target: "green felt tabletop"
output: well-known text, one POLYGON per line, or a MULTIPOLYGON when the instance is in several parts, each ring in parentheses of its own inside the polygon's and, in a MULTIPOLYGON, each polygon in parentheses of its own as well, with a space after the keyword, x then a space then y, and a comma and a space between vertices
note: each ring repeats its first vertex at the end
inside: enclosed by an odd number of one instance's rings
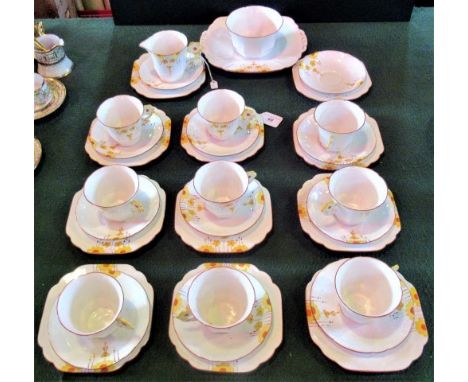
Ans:
POLYGON ((114 26, 112 20, 44 20, 45 30, 63 37, 66 51, 75 64, 73 72, 63 80, 68 92, 64 105, 52 115, 35 122, 35 134, 42 143, 44 155, 35 175, 35 376, 37 381, 79 380, 88 381, 103 379, 111 381, 190 380, 311 381, 428 381, 433 379, 433 40, 433 9, 416 8, 409 23, 340 23, 300 24, 308 38, 308 52, 327 49, 346 51, 360 58, 366 65, 373 82, 370 92, 356 101, 367 113, 379 122, 386 153, 371 167, 382 175, 395 195, 402 221, 402 231, 395 242, 375 255, 389 264, 399 264, 401 273, 416 286, 420 294, 430 337, 421 357, 405 371, 387 374, 366 374, 347 372, 325 357, 309 337, 304 306, 304 289, 315 271, 348 254, 332 252, 315 243, 302 231, 297 214, 296 194, 302 184, 321 171, 306 164, 294 151, 291 126, 299 115, 317 104, 298 93, 293 85, 291 69, 269 74, 236 74, 213 69, 213 74, 221 87, 230 88, 242 94, 248 104, 260 112, 269 111, 285 117, 278 129, 266 128, 265 146, 256 156, 242 163, 246 169, 256 171, 262 184, 268 188, 272 196, 274 228, 264 242, 246 254, 215 256, 200 255, 182 242, 174 230, 175 195, 193 175, 201 163, 186 154, 179 143, 183 117, 194 108, 199 97, 210 89, 208 84, 186 98, 164 101, 141 99, 165 111, 172 120, 172 139, 166 154, 137 171, 157 180, 167 193, 167 210, 163 230, 153 242, 135 253, 122 256, 100 257, 85 254, 73 246, 65 233, 65 226, 72 197, 90 173, 100 167, 84 151, 85 138, 98 106, 104 99, 117 94, 136 94, 130 86, 130 75, 133 61, 143 52, 137 45, 148 35, 170 27, 180 30, 192 40, 198 40, 206 25, 114 26), (168 337, 169 314, 173 287, 185 273, 206 261, 250 262, 269 274, 282 291, 284 327, 283 343, 270 360, 251 373, 243 375, 219 375, 196 371, 177 354, 168 337), (47 292, 65 274, 84 264, 97 262, 129 263, 143 272, 154 288, 156 301, 150 341, 136 359, 113 375, 63 375, 45 360, 37 343, 37 332, 47 292))

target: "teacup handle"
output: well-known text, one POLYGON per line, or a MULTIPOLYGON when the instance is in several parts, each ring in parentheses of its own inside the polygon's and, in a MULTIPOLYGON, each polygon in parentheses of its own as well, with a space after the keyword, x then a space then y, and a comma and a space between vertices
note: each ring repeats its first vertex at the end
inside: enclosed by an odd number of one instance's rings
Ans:
POLYGON ((187 304, 186 308, 177 315, 176 318, 177 319, 181 321, 187 322, 192 321, 196 321, 196 319, 192 313, 191 310, 187 304))
POLYGON ((337 203, 332 199, 331 199, 324 203, 321 208, 321 212, 326 215, 329 216, 334 214, 334 211, 337 205, 337 203))
POLYGON ((144 105, 144 108, 142 116, 142 120, 143 124, 145 124, 149 122, 151 117, 153 114, 154 110, 154 106, 147 104, 148 105, 144 105))
POLYGON ((257 174, 255 171, 247 171, 248 181, 250 183, 256 178, 257 174))

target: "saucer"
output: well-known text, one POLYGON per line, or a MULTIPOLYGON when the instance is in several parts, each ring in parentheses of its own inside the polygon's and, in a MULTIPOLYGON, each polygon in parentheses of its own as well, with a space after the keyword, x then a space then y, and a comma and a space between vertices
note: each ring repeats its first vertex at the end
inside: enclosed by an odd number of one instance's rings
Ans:
MULTIPOLYGON (((72 202, 66 225, 66 234, 70 237, 72 244, 79 248, 86 253, 97 255, 116 254, 121 254, 130 253, 135 251, 152 241, 157 234, 161 231, 164 219, 166 203, 166 195, 157 182, 150 180, 152 184, 156 187, 160 198, 160 205, 157 214, 153 219, 145 228, 131 236, 125 238, 107 239, 99 239, 87 234, 83 231, 78 223, 75 212, 78 203, 82 195, 82 190, 78 191, 74 196, 72 202)), ((143 174, 139 177, 145 177, 143 174)))
POLYGON ((37 69, 38 73, 44 77, 53 78, 61 78, 65 77, 70 74, 72 70, 74 65, 72 61, 65 55, 63 59, 55 64, 47 65, 42 64, 38 62, 38 67, 37 69))
POLYGON ((315 124, 311 120, 315 109, 313 108, 300 115, 293 125, 293 139, 296 153, 309 164, 324 170, 334 170, 353 165, 357 165, 363 167, 367 167, 378 160, 384 151, 383 143, 377 121, 366 114, 366 126, 360 133, 362 137, 368 134, 373 137, 374 147, 371 151, 368 150, 371 140, 366 140, 366 143, 357 139, 352 143, 350 148, 352 154, 344 153, 334 153, 326 151, 321 145, 318 139, 318 132, 315 124), (302 140, 302 146, 299 140, 300 136, 302 140), (327 161, 320 161, 319 157, 327 161))
POLYGON ((85 145, 85 151, 87 152, 91 159, 104 166, 107 165, 119 164, 131 167, 134 166, 142 166, 162 155, 167 149, 169 145, 171 132, 171 121, 162 110, 155 108, 155 112, 162 122, 163 128, 162 136, 155 145, 154 145, 148 150, 138 155, 128 158, 114 158, 100 154, 96 150, 92 145, 96 143, 90 135, 88 135, 85 145))
POLYGON ((34 169, 36 169, 40 162, 42 155, 42 146, 39 140, 35 137, 34 138, 34 169))
POLYGON ((297 197, 299 218, 302 229, 316 242, 323 245, 328 249, 336 251, 359 252, 369 252, 378 251, 394 241, 401 230, 401 222, 392 192, 388 190, 388 197, 394 207, 395 217, 391 229, 381 237, 373 241, 367 242, 362 242, 359 237, 348 242, 344 242, 339 240, 334 239, 323 232, 313 224, 309 217, 307 207, 307 201, 309 193, 314 186, 323 180, 329 178, 331 174, 318 174, 310 180, 306 181, 298 192, 297 197))
POLYGON ((208 361, 223 362, 234 361, 246 356, 262 345, 270 333, 272 316, 272 308, 268 294, 258 280, 249 273, 245 273, 255 290, 256 301, 252 311, 247 320, 231 329, 220 331, 214 331, 208 328, 195 319, 186 318, 190 311, 187 301, 188 290, 195 276, 182 285, 175 294, 171 315, 171 320, 175 331, 181 343, 193 354, 208 361))
POLYGON ((64 84, 60 81, 56 79, 50 78, 44 78, 44 80, 47 84, 52 95, 52 99, 48 105, 44 108, 34 112, 34 120, 42 118, 52 113, 60 107, 64 101, 66 96, 66 89, 64 84))
POLYGON ((385 201, 384 204, 375 211, 368 215, 366 219, 363 223, 353 226, 349 226, 341 222, 333 215, 326 215, 323 211, 325 206, 329 204, 332 199, 329 192, 328 185, 328 177, 314 185, 309 192, 307 199, 307 210, 309 218, 316 227, 325 234, 334 239, 346 243, 368 243, 377 240, 385 235, 393 226, 395 219, 395 208, 389 196, 385 201))
POLYGON ((77 222, 82 230, 89 235, 95 238, 103 240, 111 240, 124 239, 134 235, 141 231, 151 223, 157 214, 160 204, 160 200, 157 187, 145 176, 139 175, 139 188, 131 204, 135 207, 136 215, 130 220, 124 222, 110 221, 103 217, 100 209, 87 201, 83 194, 79 199, 75 210, 77 222))
POLYGON ((130 146, 122 146, 109 135, 107 128, 96 119, 94 119, 91 125, 88 138, 94 149, 98 153, 107 157, 122 159, 131 158, 145 153, 157 144, 161 138, 163 133, 163 127, 162 122, 156 111, 157 109, 150 105, 145 105, 145 109, 152 108, 152 113, 149 121, 145 121, 142 126, 141 136, 138 142, 130 146))
MULTIPOLYGON (((185 116, 180 139, 181 145, 189 155, 203 162, 210 162, 220 160, 224 160, 236 162, 240 162, 256 154, 264 145, 264 126, 263 122, 258 114, 256 114, 257 119, 253 126, 254 133, 248 134, 253 136, 251 137, 245 139, 243 146, 246 147, 246 141, 250 142, 250 139, 254 136, 257 136, 255 141, 249 146, 242 151, 231 155, 212 155, 202 151, 214 150, 218 153, 222 150, 226 150, 229 146, 229 150, 234 151, 240 151, 233 145, 239 141, 219 142, 215 142, 215 140, 210 137, 210 142, 203 146, 203 141, 196 142, 188 136, 187 131, 188 126, 192 118, 198 114, 196 109, 195 109, 185 116)), ((236 131, 235 136, 240 137, 245 136, 245 131, 241 135, 237 135, 242 131, 236 131)))
MULTIPOLYGON (((297 140, 302 149, 310 156, 321 162, 338 165, 353 164, 351 163, 361 162, 374 151, 377 141, 372 127, 369 123, 369 118, 366 113, 366 122, 362 129, 359 130, 353 138, 352 142, 342 152, 332 152, 327 150, 320 144, 319 137, 319 127, 311 114, 307 113, 307 116, 298 127, 296 131, 297 140)), ((311 109, 309 113, 313 114, 315 109, 311 109)))
MULTIPOLYGON (((198 370, 207 371, 218 373, 243 373, 252 371, 256 369, 263 363, 270 359, 282 341, 283 331, 281 291, 272 281, 269 275, 250 264, 210 263, 204 263, 197 268, 187 273, 182 280, 175 286, 174 291, 180 290, 182 286, 204 269, 221 266, 230 267, 243 271, 247 275, 252 276, 263 288, 270 299, 272 312, 271 325, 269 334, 265 335, 264 342, 249 354, 241 358, 231 361, 209 361, 196 355, 188 350, 177 334, 174 327, 176 320, 170 318, 169 329, 169 337, 180 357, 189 362, 192 367, 198 370)), ((178 301, 174 292, 172 303, 172 309, 171 316, 175 309, 178 309, 178 301)))
POLYGON ((307 39, 306 35, 290 17, 283 16, 283 24, 279 32, 279 36, 273 49, 267 56, 257 59, 249 59, 242 56, 234 50, 229 32, 226 26, 226 21, 227 17, 219 17, 210 25, 208 29, 202 33, 200 40, 203 52, 210 64, 226 71, 244 73, 263 73, 277 71, 291 66, 295 64, 307 47, 307 39))
POLYGON ((318 51, 307 55, 298 62, 299 66, 299 74, 302 81, 310 88, 321 93, 335 94, 338 95, 354 91, 365 82, 367 75, 367 71, 365 65, 359 60, 353 56, 347 53, 329 50, 327 51, 318 51))
POLYGON ((175 82, 163 82, 158 75, 154 67, 152 60, 143 60, 139 69, 139 73, 141 80, 151 87, 160 90, 166 90, 179 89, 189 85, 199 78, 204 69, 204 64, 200 57, 200 54, 195 55, 188 51, 187 54, 187 65, 183 76, 175 82))
POLYGON ((321 271, 317 271, 311 281, 307 284, 305 295, 306 309, 309 331, 311 337, 313 341, 320 349, 325 356, 347 370, 362 372, 393 372, 403 370, 409 367, 414 360, 418 359, 421 355, 424 347, 428 340, 428 333, 419 299, 416 299, 412 296, 417 296, 417 292, 413 285, 406 280, 401 274, 397 272, 399 278, 401 283, 410 293, 413 303, 405 312, 414 323, 407 338, 398 345, 392 349, 377 353, 363 353, 357 352, 344 348, 328 337, 316 322, 316 318, 320 320, 321 312, 315 311, 315 306, 311 305, 310 297, 312 284, 321 271))
MULTIPOLYGON (((123 365, 132 360, 138 355, 141 349, 148 341, 150 334, 154 295, 153 289, 141 272, 135 270, 132 266, 125 264, 91 264, 78 267, 73 272, 69 273, 62 277, 58 284, 52 287, 47 296, 39 328, 38 339, 38 344, 43 350, 44 357, 55 366, 57 370, 67 373, 105 373, 114 371, 120 369, 123 365), (49 323, 52 319, 51 317, 55 312, 56 300, 67 283, 80 275, 85 274, 90 272, 103 272, 113 276, 118 277, 119 281, 124 277, 129 280, 131 285, 135 285, 135 280, 140 286, 134 290, 143 289, 149 302, 148 308, 149 318, 146 330, 140 337, 138 341, 131 351, 125 350, 128 355, 124 357, 121 352, 121 348, 116 349, 117 351, 111 353, 112 347, 107 350, 109 357, 101 357, 103 353, 100 347, 98 355, 104 361, 96 368, 96 362, 92 363, 95 368, 88 368, 88 364, 83 368, 79 368, 62 360, 52 347, 49 335, 49 323), (119 360, 113 358, 116 354, 119 360)), ((134 320, 133 324, 137 323, 137 327, 141 327, 144 321, 134 320)), ((131 343, 135 343, 135 339, 131 339, 131 343)), ((130 341, 124 345, 129 347, 130 341)), ((63 342, 63 338, 57 340, 63 342)))
POLYGON ((378 353, 394 348, 404 341, 408 336, 414 324, 413 319, 406 314, 406 310, 412 308, 412 300, 407 285, 402 285, 403 293, 402 301, 396 311, 390 315, 372 321, 368 324, 357 324, 342 314, 338 296, 335 289, 334 280, 337 269, 346 259, 330 263, 316 275, 311 288, 310 300, 314 309, 316 322, 325 334, 344 348, 361 353, 378 353))
POLYGON ((186 184, 181 194, 179 207, 183 218, 191 227, 203 234, 218 236, 230 236, 239 234, 245 231, 254 225, 262 215, 264 207, 264 196, 262 187, 258 181, 254 180, 249 184, 244 197, 236 204, 237 208, 233 215, 228 218, 221 219, 217 217, 205 208, 203 200, 199 197, 195 189, 192 181, 186 184))
POLYGON ((193 82, 183 87, 175 89, 160 89, 154 88, 144 82, 140 76, 140 67, 147 61, 151 62, 151 58, 148 53, 144 53, 136 60, 134 62, 132 69, 130 84, 133 89, 139 94, 151 99, 168 99, 182 97, 192 93, 200 88, 206 80, 206 75, 204 69, 200 74, 193 82))
MULTIPOLYGON (((176 232, 181 238, 184 243, 192 247, 197 251, 205 253, 242 253, 248 251, 264 240, 267 234, 271 231, 273 223, 272 218, 271 198, 267 189, 262 186, 265 206, 261 215, 257 222, 245 231, 235 235, 227 236, 217 236, 204 234, 191 226, 184 219, 180 208, 175 208, 175 219, 174 223, 176 232)), ((176 206, 180 205, 183 198, 183 189, 177 194, 176 206)))
POLYGON ((221 157, 239 154, 246 150, 254 144, 258 137, 260 132, 260 125, 264 126, 262 120, 253 108, 246 107, 244 112, 240 118, 239 125, 233 136, 228 139, 222 141, 212 137, 208 132, 209 124, 199 114, 195 108, 188 116, 188 122, 186 128, 186 134, 189 141, 197 150, 205 154, 221 157))
POLYGON ((299 70, 300 62, 294 65, 292 69, 293 79, 296 90, 307 98, 322 102, 334 99, 353 100, 358 98, 367 93, 372 85, 371 79, 368 72, 364 81, 364 82, 355 89, 349 92, 337 94, 327 93, 323 93, 315 90, 306 85, 300 78, 299 70))
POLYGON ((125 299, 121 314, 133 327, 119 326, 110 336, 103 338, 90 338, 73 334, 66 330, 61 324, 58 317, 55 303, 50 313, 48 324, 48 334, 50 343, 57 356, 67 363, 77 368, 93 370, 111 366, 131 353, 139 343, 149 326, 150 322, 150 303, 145 291, 138 281, 123 272, 119 272, 118 276, 114 276, 122 287, 125 299))

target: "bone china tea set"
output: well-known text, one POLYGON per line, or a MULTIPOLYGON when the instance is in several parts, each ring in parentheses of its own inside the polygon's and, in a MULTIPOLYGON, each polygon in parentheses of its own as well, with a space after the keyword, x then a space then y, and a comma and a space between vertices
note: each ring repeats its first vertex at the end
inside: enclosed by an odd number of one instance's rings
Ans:
MULTIPOLYGON (((330 172, 319 174, 304 183, 297 194, 299 222, 311 239, 332 251, 376 252, 394 241, 402 228, 395 200, 385 180, 368 166, 378 160, 384 149, 378 123, 353 101, 368 91, 372 83, 364 63, 349 54, 330 50, 301 56, 307 46, 307 37, 292 19, 264 6, 247 6, 215 20, 201 36, 201 44, 189 41, 185 35, 175 30, 158 31, 138 45, 146 51, 133 64, 130 86, 139 94, 151 99, 178 98, 192 93, 204 84, 208 67, 201 55, 202 51, 211 65, 231 72, 265 73, 291 67, 295 87, 302 95, 323 102, 301 115, 294 123, 292 133, 296 153, 307 163, 330 172)), ((264 118, 236 91, 220 88, 205 92, 184 119, 181 132, 181 145, 189 155, 204 163, 175 195, 174 229, 182 241, 197 252, 233 255, 246 252, 264 241, 273 226, 271 195, 261 181, 263 175, 236 163, 254 155, 264 146, 264 118)), ((131 167, 142 166, 160 157, 169 146, 172 120, 161 110, 130 95, 122 94, 103 100, 91 122, 84 149, 89 157, 103 166, 90 174, 73 197, 65 231, 74 245, 92 256, 129 254, 149 243, 160 233, 166 213, 166 193, 156 180, 138 174, 131 167)), ((366 372, 402 371, 421 355, 428 335, 418 294, 414 286, 394 267, 372 257, 357 256, 332 262, 315 273, 305 288, 305 313, 311 338, 325 356, 347 370, 366 372)), ((282 294, 269 275, 250 263, 204 263, 187 273, 174 287, 169 324, 169 337, 180 357, 197 370, 225 373, 251 372, 271 358, 283 340, 282 294)), ((155 300, 153 289, 143 274, 128 264, 86 264, 63 276, 47 296, 37 338, 45 357, 60 371, 70 373, 103 373, 117 370, 136 357, 149 339, 155 300)), ((34 78, 35 119, 49 114, 60 106, 65 96, 65 86, 55 78, 67 75, 74 65, 65 53, 63 40, 53 34, 42 34, 35 40, 35 55, 40 67, 34 78)), ((42 150, 38 140, 37 149, 37 166, 42 150)))

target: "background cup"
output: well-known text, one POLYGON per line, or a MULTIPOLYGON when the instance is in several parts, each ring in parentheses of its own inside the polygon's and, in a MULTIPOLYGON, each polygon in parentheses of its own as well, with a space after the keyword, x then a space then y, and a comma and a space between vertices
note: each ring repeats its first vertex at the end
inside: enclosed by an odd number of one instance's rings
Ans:
POLYGON ((273 49, 280 30, 283 24, 283 17, 274 9, 262 6, 247 6, 235 10, 229 14, 226 20, 226 26, 229 31, 234 49, 241 55, 247 58, 259 58, 267 55, 273 49))
POLYGON ((130 146, 136 143, 140 139, 142 126, 150 116, 144 112, 144 107, 141 101, 136 97, 128 95, 119 95, 106 99, 99 107, 96 114, 98 121, 107 128, 107 130, 113 139, 123 146, 130 146))
POLYGON ((247 173, 241 166, 233 162, 225 161, 216 161, 201 166, 194 176, 193 183, 195 189, 198 194, 204 201, 205 208, 219 218, 229 218, 236 210, 236 204, 246 192, 249 184, 257 175, 253 172, 247 173))
POLYGON ((103 273, 93 272, 78 277, 67 284, 59 296, 57 302, 57 312, 59 321, 65 329, 79 336, 90 336, 102 338, 111 334, 118 326, 118 317, 122 309, 124 300, 124 296, 122 288, 120 284, 115 278, 103 273))
POLYGON ((216 267, 202 272, 194 278, 189 288, 187 300, 191 311, 195 319, 201 323, 213 329, 227 329, 240 324, 247 319, 253 308, 255 301, 255 289, 247 276, 240 271, 235 269, 224 267, 216 267))
POLYGON ((374 171, 370 169, 361 167, 350 166, 336 171, 330 177, 328 186, 331 199, 323 209, 324 214, 334 214, 336 218, 346 225, 354 225, 362 223, 369 215, 374 212, 383 205, 387 198, 388 189, 384 180, 374 171))
POLYGON ((335 286, 342 312, 349 318, 355 322, 363 324, 368 323, 372 320, 378 319, 389 315, 396 310, 402 299, 402 291, 400 281, 395 271, 389 267, 383 262, 377 259, 369 257, 356 257, 347 260, 341 264, 335 275, 335 286))
POLYGON ((162 81, 167 82, 175 82, 183 76, 187 65, 187 51, 188 41, 186 36, 180 32, 173 30, 165 30, 154 34, 142 42, 141 42, 139 46, 146 50, 151 56, 155 70, 162 81))
POLYGON ((119 165, 113 165, 111 166, 105 166, 93 172, 87 179, 83 188, 83 195, 88 202, 100 209, 103 216, 110 221, 125 221, 132 218, 139 213, 138 204, 134 203, 134 199, 139 187, 139 178, 135 171, 128 167, 119 165))
POLYGON ((199 114, 208 124, 208 133, 217 140, 226 140, 232 137, 239 125, 239 119, 245 108, 245 102, 242 96, 236 92, 226 89, 216 89, 207 93, 200 98, 197 105, 197 110, 199 114))
POLYGON ((35 111, 40 110, 44 108, 51 102, 52 98, 52 94, 49 87, 43 77, 39 73, 34 73, 34 106, 35 111))
POLYGON ((56 35, 52 34, 44 34, 37 37, 38 42, 44 46, 48 51, 44 51, 34 48, 34 54, 36 59, 40 64, 45 65, 52 65, 57 63, 62 60, 65 56, 64 46, 64 41, 56 35))
POLYGON ((326 150, 334 152, 340 152, 345 150, 365 124, 366 116, 363 110, 356 104, 352 102, 344 100, 331 100, 318 105, 314 112, 314 119, 318 126, 319 134, 319 140, 321 144, 326 150))

